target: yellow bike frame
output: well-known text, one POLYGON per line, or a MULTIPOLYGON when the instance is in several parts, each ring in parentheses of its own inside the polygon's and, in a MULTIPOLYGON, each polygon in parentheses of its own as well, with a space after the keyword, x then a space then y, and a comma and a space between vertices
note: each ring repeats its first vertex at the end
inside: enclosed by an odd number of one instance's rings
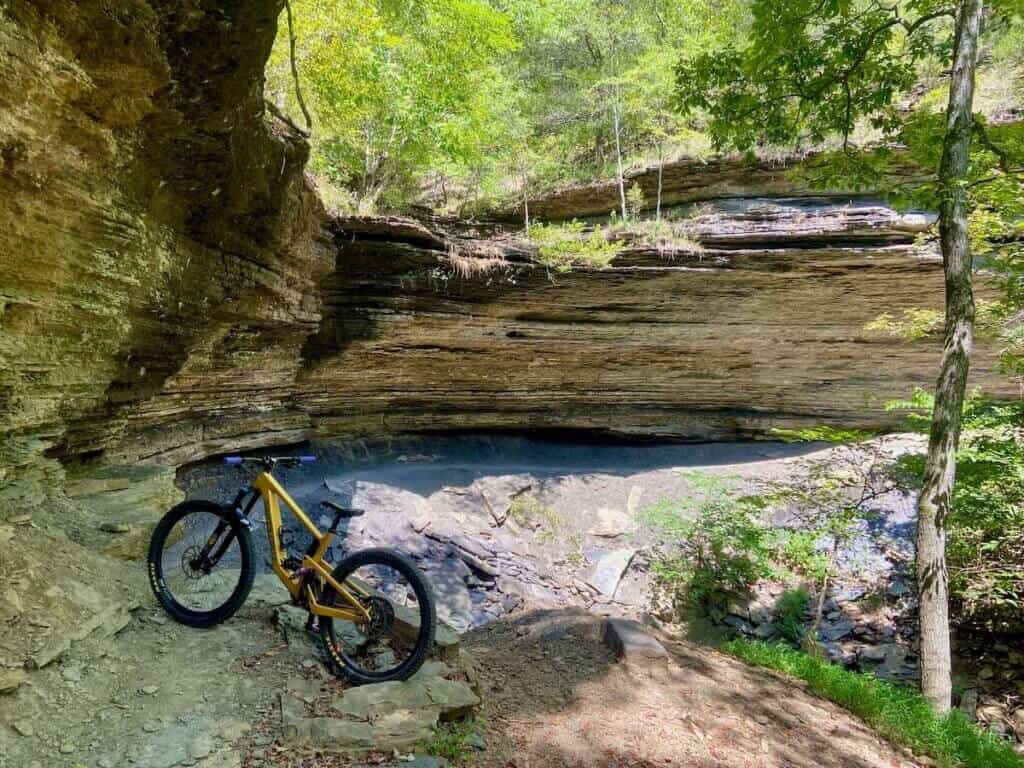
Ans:
POLYGON ((264 503, 267 531, 271 552, 271 568, 297 601, 303 596, 309 611, 316 615, 362 623, 370 621, 370 614, 353 592, 362 597, 371 596, 368 591, 347 579, 343 585, 332 577, 333 567, 323 558, 334 539, 333 531, 321 532, 272 475, 265 471, 260 474, 252 485, 253 489, 259 492, 264 503), (281 539, 282 515, 279 500, 283 501, 285 505, 313 537, 317 544, 314 553, 303 557, 302 566, 335 590, 348 606, 342 607, 326 606, 318 602, 312 587, 307 580, 292 575, 284 566, 286 555, 281 539), (306 592, 304 596, 300 594, 304 583, 306 592))

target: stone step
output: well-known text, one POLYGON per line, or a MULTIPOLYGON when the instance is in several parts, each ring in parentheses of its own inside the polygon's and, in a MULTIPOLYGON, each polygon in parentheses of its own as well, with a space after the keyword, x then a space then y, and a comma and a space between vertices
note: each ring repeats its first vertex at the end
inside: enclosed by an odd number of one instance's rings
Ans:
POLYGON ((442 662, 428 662, 420 672, 409 680, 378 683, 351 688, 338 695, 323 694, 318 683, 299 678, 290 680, 286 690, 280 694, 282 731, 286 743, 339 753, 356 753, 407 748, 429 739, 438 724, 472 714, 481 701, 467 683, 442 676, 452 671, 442 662), (315 703, 317 712, 329 711, 333 716, 311 715, 308 706, 315 703), (321 695, 329 697, 329 701, 317 702, 321 695))
POLYGON ((658 640, 648 633, 642 624, 634 620, 615 618, 607 618, 602 624, 602 642, 616 653, 617 659, 632 664, 647 664, 664 660, 669 657, 665 648, 658 640))

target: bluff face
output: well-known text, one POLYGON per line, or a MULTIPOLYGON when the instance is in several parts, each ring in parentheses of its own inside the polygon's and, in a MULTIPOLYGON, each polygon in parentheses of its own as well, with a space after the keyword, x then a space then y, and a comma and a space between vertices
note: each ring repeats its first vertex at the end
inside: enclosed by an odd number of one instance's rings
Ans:
MULTIPOLYGON (((865 328, 883 313, 900 314, 903 308, 940 308, 943 286, 941 259, 914 239, 930 222, 925 215, 903 215, 865 200, 777 199, 722 199, 691 213, 691 231, 706 247, 700 255, 668 254, 641 247, 627 248, 609 269, 553 272, 513 249, 487 272, 468 275, 457 237, 442 246, 412 234, 383 240, 366 232, 366 222, 339 229, 339 267, 326 282, 324 320, 297 383, 298 399, 320 434, 394 433, 420 430, 573 429, 672 439, 727 439, 766 436, 772 429, 829 425, 872 428, 897 426, 902 417, 886 410, 885 403, 934 384, 941 348, 940 333, 913 343, 865 328)), ((971 384, 1009 394, 1009 385, 994 373, 994 349, 980 346, 971 384)))
MULTIPOLYGON (((49 2, 14 1, 0 15, 0 316, 0 499, 33 502, 64 485, 64 467, 97 460, 135 462, 145 450, 120 451, 123 440, 159 423, 160 431, 179 433, 181 442, 200 435, 194 407, 244 399, 247 387, 284 396, 299 366, 299 349, 320 321, 317 280, 333 267, 333 256, 321 241, 321 210, 302 177, 308 146, 287 127, 265 117, 261 74, 276 32, 280 0, 227 4, 189 0, 49 2), (158 415, 146 408, 155 395, 180 389, 184 380, 205 394, 176 404, 165 396, 158 415), (235 365, 248 354, 252 366, 235 365)), ((290 429, 270 414, 262 416, 259 432, 290 429)), ((261 394, 251 400, 252 414, 272 396, 261 394)))
MULTIPOLYGON (((913 242, 927 222, 862 200, 814 198, 771 168, 683 164, 665 173, 666 201, 718 200, 688 214, 704 254, 674 256, 633 245, 608 270, 551 271, 506 233, 452 222, 328 219, 301 173, 308 155, 304 139, 264 109, 262 75, 282 4, 277 0, 230 4, 184 0, 88 0, 80 3, 14 2, 0 21, 0 430, 0 497, 14 509, 66 490, 102 515, 114 508, 147 510, 167 503, 174 466, 213 453, 320 437, 382 435, 433 430, 580 429, 634 436, 700 439, 764 436, 771 428, 812 425, 885 426, 894 423, 883 403, 933 383, 942 340, 934 335, 911 344, 865 330, 864 325, 885 311, 941 306, 941 270, 936 256, 913 242)), ((601 194, 582 191, 545 203, 553 216, 604 211, 601 194)), ((998 394, 1009 386, 993 373, 994 351, 980 346, 971 383, 998 394)))

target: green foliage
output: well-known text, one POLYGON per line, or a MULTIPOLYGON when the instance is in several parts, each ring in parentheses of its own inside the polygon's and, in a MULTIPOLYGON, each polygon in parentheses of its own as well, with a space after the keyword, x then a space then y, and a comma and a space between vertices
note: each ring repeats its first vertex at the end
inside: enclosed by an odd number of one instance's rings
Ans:
POLYGON ((944 315, 941 310, 926 308, 904 308, 902 316, 898 318, 889 313, 884 313, 865 325, 865 330, 880 332, 892 336, 897 336, 909 341, 913 341, 942 332, 944 328, 944 315))
MULTIPOLYGON (((299 71, 315 118, 311 169, 324 179, 350 191, 358 208, 370 211, 379 201, 396 202, 408 198, 425 168, 481 160, 490 150, 491 127, 507 118, 506 81, 498 64, 516 45, 508 18, 484 0, 419 0, 398 4, 381 0, 293 0, 299 71)), ((285 107, 294 99, 288 59, 288 35, 280 34, 268 65, 268 92, 285 107)))
POLYGON ((691 237, 689 223, 684 221, 673 221, 666 219, 642 219, 635 216, 625 222, 614 216, 606 231, 609 238, 617 241, 632 242, 655 250, 662 256, 669 259, 685 255, 702 257, 705 249, 699 242, 691 237))
POLYGON ((462 721, 441 724, 436 727, 432 739, 424 745, 424 749, 428 754, 445 759, 456 766, 466 764, 473 749, 473 744, 479 724, 470 718, 462 721))
POLYGON ((786 429, 778 428, 771 430, 772 434, 787 443, 810 442, 847 443, 864 441, 876 436, 877 432, 868 430, 846 429, 832 427, 828 425, 821 425, 813 427, 796 429, 786 429))
POLYGON ((832 135, 851 136, 861 118, 868 119, 873 128, 891 133, 901 122, 896 99, 914 84, 921 61, 949 46, 949 7, 935 0, 913 0, 903 5, 862 4, 808 0, 754 0, 751 7, 753 23, 748 44, 685 58, 677 70, 678 99, 684 113, 702 109, 710 114, 708 128, 715 145, 745 151, 761 144, 790 145, 797 141, 822 142, 832 135))
POLYGON ((545 527, 546 531, 552 533, 561 526, 561 520, 556 510, 542 503, 537 497, 531 494, 520 494, 513 499, 508 511, 508 516, 521 526, 531 529, 545 527))
POLYGON ((778 617, 776 625, 781 636, 794 645, 799 645, 804 635, 804 620, 811 598, 806 588, 787 589, 780 597, 776 606, 778 617))
POLYGON ((641 520, 655 535, 661 547, 654 563, 654 572, 662 587, 670 592, 675 602, 691 604, 709 610, 726 606, 733 599, 744 596, 756 582, 773 574, 775 543, 771 530, 760 520, 763 507, 758 498, 745 495, 734 479, 688 472, 685 476, 692 495, 678 501, 662 500, 642 512, 641 520))
POLYGON ((1024 760, 1014 752, 1012 745, 970 723, 957 711, 944 715, 937 715, 928 702, 916 691, 880 680, 871 673, 855 673, 779 644, 772 644, 739 639, 724 643, 723 650, 750 664, 774 670, 806 682, 813 692, 844 707, 886 738, 931 757, 945 768, 1024 768, 1024 760))
MULTIPOLYGON (((952 514, 947 522, 948 532, 947 554, 952 605, 959 621, 990 629, 1012 632, 1024 630, 1024 618, 1020 613, 1020 605, 1024 604, 1024 402, 993 402, 974 395, 965 404, 962 435, 957 457, 957 482, 954 490, 952 514)), ((906 482, 915 484, 923 471, 924 455, 916 454, 900 458, 899 468, 906 482)), ((910 404, 927 407, 930 398, 918 392, 910 404)), ((913 426, 926 429, 929 418, 917 414, 913 426)))
POLYGON ((819 546, 823 533, 819 528, 789 530, 779 533, 780 550, 777 556, 779 562, 795 574, 805 577, 816 583, 821 583, 832 574, 832 565, 827 554, 819 546))
POLYGON ((600 226, 596 226, 588 232, 584 223, 575 220, 566 224, 535 224, 530 226, 529 237, 537 247, 539 260, 544 264, 559 272, 565 272, 577 266, 601 269, 607 268, 622 249, 623 245, 608 241, 604 230, 600 226))

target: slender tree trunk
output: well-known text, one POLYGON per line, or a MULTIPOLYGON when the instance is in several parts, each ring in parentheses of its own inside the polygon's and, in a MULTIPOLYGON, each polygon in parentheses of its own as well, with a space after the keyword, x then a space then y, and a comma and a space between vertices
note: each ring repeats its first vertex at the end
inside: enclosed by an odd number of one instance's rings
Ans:
POLYGON ((965 184, 972 136, 974 80, 983 7, 983 0, 962 0, 958 13, 944 147, 939 172, 940 196, 940 238, 944 264, 946 299, 946 339, 936 391, 925 472, 918 507, 917 562, 920 619, 922 694, 942 713, 951 707, 951 655, 946 556, 946 521, 951 510, 962 410, 971 355, 975 309, 972 287, 972 263, 967 228, 967 196, 965 184))
POLYGON ((530 221, 528 201, 528 175, 523 172, 523 195, 524 217, 524 222, 525 232, 527 236, 529 235, 530 225, 530 221))
POLYGON ((662 145, 659 143, 658 158, 658 178, 656 204, 656 225, 660 226, 661 220, 662 185, 663 176, 664 152, 662 145))
POLYGON ((613 105, 613 112, 618 184, 622 217, 624 222, 628 219, 626 200, 624 188, 624 177, 620 135, 621 129, 621 122, 617 94, 616 99, 613 105))

